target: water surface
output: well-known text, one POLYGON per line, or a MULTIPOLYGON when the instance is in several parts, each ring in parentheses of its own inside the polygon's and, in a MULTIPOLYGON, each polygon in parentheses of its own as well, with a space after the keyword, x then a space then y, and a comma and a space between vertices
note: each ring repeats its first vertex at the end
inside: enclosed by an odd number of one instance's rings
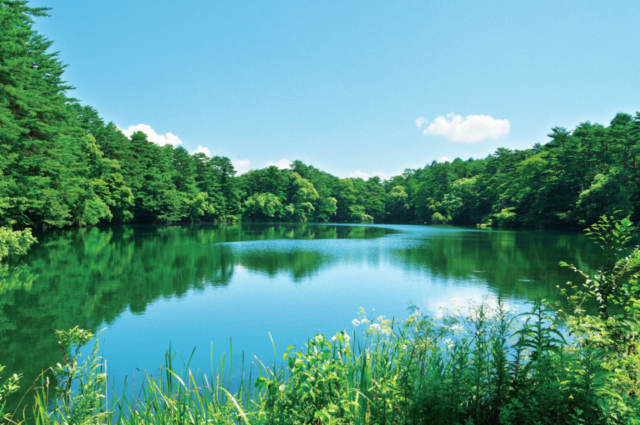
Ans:
POLYGON ((558 267, 560 259, 589 270, 597 265, 599 251, 581 234, 544 231, 502 231, 430 226, 301 224, 222 224, 155 227, 134 226, 64 230, 38 235, 40 242, 19 265, 0 273, 0 363, 7 365, 7 371, 24 374, 23 383, 31 383, 42 369, 61 361, 55 330, 77 326, 94 331, 104 328, 104 351, 110 375, 121 376, 158 369, 170 344, 186 358, 197 347, 191 366, 208 372, 228 348, 232 338, 235 358, 243 350, 273 361, 270 332, 280 356, 288 345, 303 343, 316 332, 330 334, 354 327, 350 324, 361 306, 376 316, 406 317, 409 300, 427 314, 435 314, 453 298, 481 300, 483 296, 495 296, 520 304, 537 296, 555 299, 560 295, 556 285, 575 278, 569 270, 558 267))

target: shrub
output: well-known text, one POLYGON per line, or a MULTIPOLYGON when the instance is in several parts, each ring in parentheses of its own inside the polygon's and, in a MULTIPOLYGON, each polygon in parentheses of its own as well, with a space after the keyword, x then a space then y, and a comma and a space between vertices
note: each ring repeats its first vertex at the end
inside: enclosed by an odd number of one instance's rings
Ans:
POLYGON ((28 228, 21 231, 15 231, 4 227, 0 227, 0 261, 4 260, 3 259, 26 254, 33 243, 37 242, 36 238, 32 236, 31 229, 28 228))

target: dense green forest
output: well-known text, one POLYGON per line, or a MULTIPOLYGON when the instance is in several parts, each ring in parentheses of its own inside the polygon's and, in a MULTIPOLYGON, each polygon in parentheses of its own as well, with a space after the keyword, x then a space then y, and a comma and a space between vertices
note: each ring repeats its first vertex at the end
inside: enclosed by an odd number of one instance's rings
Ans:
POLYGON ((182 147, 157 146, 140 131, 127 138, 114 123, 105 123, 94 108, 81 105, 67 94, 72 89, 63 79, 64 66, 51 48, 52 42, 32 29, 33 17, 46 16, 46 9, 28 7, 26 1, 4 0, 0 1, 0 207, 0 226, 18 229, 94 225, 104 223, 250 220, 254 221, 335 222, 446 223, 465 225, 481 224, 504 227, 585 227, 602 215, 620 209, 637 221, 639 211, 635 210, 640 192, 637 158, 640 148, 640 115, 617 114, 608 126, 586 122, 571 131, 559 127, 551 129, 550 142, 523 151, 501 148, 486 158, 427 164, 423 169, 410 169, 388 180, 337 177, 296 160, 290 169, 266 168, 237 176, 230 158, 190 153, 182 147))

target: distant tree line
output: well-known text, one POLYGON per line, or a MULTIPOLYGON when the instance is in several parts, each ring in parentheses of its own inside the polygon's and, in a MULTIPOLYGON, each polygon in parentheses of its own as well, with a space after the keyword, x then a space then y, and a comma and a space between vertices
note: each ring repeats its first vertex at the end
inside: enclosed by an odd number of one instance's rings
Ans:
POLYGON ((524 150, 499 149, 493 154, 482 160, 455 160, 450 163, 433 163, 422 169, 408 170, 401 176, 397 176, 384 183, 387 195, 387 219, 396 222, 415 221, 431 223, 450 223, 463 225, 480 224, 504 227, 574 227, 583 228, 596 222, 601 215, 620 211, 638 220, 640 189, 638 156, 640 152, 640 112, 633 116, 619 112, 607 126, 586 122, 579 125, 572 131, 559 127, 554 127, 549 135, 551 142, 524 150))
POLYGON ((384 181, 378 177, 342 179, 295 160, 289 170, 272 166, 238 176, 229 158, 190 153, 181 147, 155 145, 140 131, 127 138, 114 123, 105 123, 94 109, 67 96, 70 87, 62 79, 64 67, 56 53, 48 52, 52 43, 32 29, 33 17, 46 15, 46 8, 30 8, 24 0, 0 0, 0 226, 19 229, 94 225, 102 223, 167 223, 185 221, 231 221, 239 219, 259 221, 337 222, 443 223, 513 227, 586 227, 600 216, 620 209, 637 221, 639 188, 637 159, 640 147, 640 115, 617 114, 608 126, 586 122, 570 132, 563 128, 552 128, 549 143, 521 151, 501 148, 485 159, 432 163, 421 169, 407 169, 403 174, 384 181))

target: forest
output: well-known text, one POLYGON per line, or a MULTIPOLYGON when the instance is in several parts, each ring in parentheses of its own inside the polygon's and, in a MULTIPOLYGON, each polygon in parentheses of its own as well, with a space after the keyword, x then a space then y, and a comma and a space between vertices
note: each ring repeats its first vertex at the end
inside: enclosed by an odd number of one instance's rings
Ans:
POLYGON ((288 170, 272 166, 237 175, 230 158, 189 153, 184 147, 159 146, 149 141, 142 131, 127 138, 113 122, 105 123, 94 108, 82 105, 68 94, 73 90, 63 79, 65 66, 51 50, 52 42, 32 29, 33 17, 46 16, 46 9, 28 7, 25 1, 4 1, 0 10, 0 123, 0 226, 17 230, 29 227, 41 229, 116 223, 160 223, 209 221, 356 222, 475 225, 504 227, 585 228, 604 214, 621 211, 637 221, 640 190, 637 159, 640 148, 640 114, 618 113, 607 126, 585 122, 570 130, 557 126, 550 131, 549 142, 524 150, 499 149, 485 158, 430 163, 421 169, 409 169, 389 179, 340 178, 296 160, 288 170))

